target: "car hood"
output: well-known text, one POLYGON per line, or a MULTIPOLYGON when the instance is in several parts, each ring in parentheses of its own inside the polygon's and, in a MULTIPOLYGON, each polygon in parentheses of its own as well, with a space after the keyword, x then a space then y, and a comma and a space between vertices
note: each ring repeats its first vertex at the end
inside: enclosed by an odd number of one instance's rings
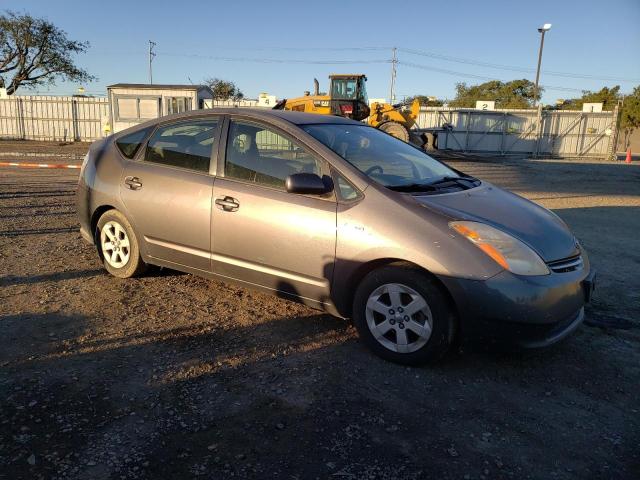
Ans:
POLYGON ((445 214, 457 220, 466 220, 482 222, 503 230, 527 244, 537 252, 545 262, 557 260, 577 254, 578 250, 575 238, 567 226, 559 217, 548 210, 519 196, 483 182, 481 186, 468 190, 448 194, 415 196, 414 199, 422 205, 445 214))

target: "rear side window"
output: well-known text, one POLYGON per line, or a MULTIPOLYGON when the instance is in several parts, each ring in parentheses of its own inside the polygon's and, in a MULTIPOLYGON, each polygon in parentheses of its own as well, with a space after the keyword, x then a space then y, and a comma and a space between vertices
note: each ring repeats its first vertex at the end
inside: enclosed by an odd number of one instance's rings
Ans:
POLYGON ((149 127, 124 136, 116 140, 116 144, 118 148, 124 156, 130 159, 134 157, 140 146, 143 142, 152 128, 153 127, 149 127))
POLYGON ((218 123, 217 119, 185 121, 160 127, 153 134, 147 144, 145 155, 145 161, 204 172, 208 172, 212 150, 215 140, 218 123))

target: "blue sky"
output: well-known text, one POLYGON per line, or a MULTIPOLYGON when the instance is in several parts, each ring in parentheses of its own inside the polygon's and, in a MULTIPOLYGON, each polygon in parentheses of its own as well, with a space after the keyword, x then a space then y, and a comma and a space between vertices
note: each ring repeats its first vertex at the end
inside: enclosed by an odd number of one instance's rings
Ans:
MULTIPOLYGON (((369 97, 388 97, 390 73, 390 60, 392 47, 402 48, 398 53, 397 98, 418 93, 452 99, 456 82, 481 83, 488 77, 503 80, 522 78, 534 79, 539 41, 538 26, 548 22, 554 25, 545 38, 541 84, 562 89, 593 89, 619 84, 625 92, 640 84, 640 0, 537 0, 533 2, 496 0, 434 1, 351 1, 347 0, 297 1, 121 1, 23 0, 19 2, 0 0, 0 9, 8 8, 48 19, 66 31, 70 38, 90 41, 90 51, 78 57, 78 63, 100 79, 84 86, 89 93, 104 94, 106 85, 119 82, 146 83, 148 79, 147 52, 149 38, 157 43, 154 64, 154 83, 198 83, 210 75, 234 81, 249 98, 264 92, 290 98, 312 88, 314 76, 325 89, 329 73, 367 73, 369 97), (507 70, 476 63, 491 64, 533 71, 507 70), (554 75, 550 72, 577 74, 580 78, 554 75), (334 61, 341 64, 305 63, 334 61), (423 55, 410 54, 406 49, 418 51, 423 55), (402 64, 413 63, 422 69, 402 64), (631 80, 606 80, 601 77, 631 80)), ((576 96, 578 91, 546 89, 544 102, 576 96)), ((49 89, 38 89, 41 93, 72 94, 79 85, 61 83, 49 89)))

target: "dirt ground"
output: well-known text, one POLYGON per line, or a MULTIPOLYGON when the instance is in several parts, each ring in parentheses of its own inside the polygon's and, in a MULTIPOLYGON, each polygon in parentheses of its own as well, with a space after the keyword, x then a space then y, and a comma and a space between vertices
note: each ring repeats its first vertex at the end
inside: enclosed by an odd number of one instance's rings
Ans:
POLYGON ((80 142, 68 143, 56 142, 0 140, 0 161, 8 161, 13 162, 21 160, 28 161, 39 161, 46 160, 50 162, 71 163, 81 162, 89 147, 90 143, 80 142))
MULTIPOLYGON (((453 166, 517 192, 552 209, 568 223, 585 246, 599 275, 596 295, 587 313, 590 320, 611 328, 586 325, 562 344, 533 354, 506 354, 477 348, 453 351, 441 363, 423 368, 408 368, 381 361, 363 348, 348 321, 339 320, 297 304, 244 289, 165 270, 137 279, 121 280, 110 277, 102 269, 94 250, 80 239, 73 205, 77 171, 0 169, 0 479, 90 479, 229 478, 328 479, 638 479, 640 468, 640 248, 640 166, 614 163, 484 159, 479 161, 451 160, 453 166)), ((0 149, 15 153, 10 144, 0 143, 0 149)))

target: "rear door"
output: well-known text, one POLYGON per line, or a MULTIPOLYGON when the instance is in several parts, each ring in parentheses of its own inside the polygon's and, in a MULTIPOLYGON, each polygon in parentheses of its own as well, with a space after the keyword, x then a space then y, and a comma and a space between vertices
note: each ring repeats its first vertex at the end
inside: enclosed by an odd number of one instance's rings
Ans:
POLYGON ((291 194, 286 192, 284 181, 288 175, 298 172, 312 172, 321 175, 329 173, 328 166, 322 159, 281 130, 264 124, 232 118, 229 122, 225 151, 224 174, 218 176, 214 185, 213 232, 213 269, 214 273, 303 298, 322 303, 328 301, 335 255, 336 229, 336 200, 333 194, 318 196, 291 194))
POLYGON ((205 271, 210 271, 211 227, 211 214, 213 179, 211 168, 215 165, 215 155, 221 121, 219 117, 208 116, 203 118, 184 119, 160 125, 151 135, 145 147, 133 161, 127 162, 121 182, 120 193, 128 215, 138 235, 142 235, 149 255, 160 260, 205 271))

